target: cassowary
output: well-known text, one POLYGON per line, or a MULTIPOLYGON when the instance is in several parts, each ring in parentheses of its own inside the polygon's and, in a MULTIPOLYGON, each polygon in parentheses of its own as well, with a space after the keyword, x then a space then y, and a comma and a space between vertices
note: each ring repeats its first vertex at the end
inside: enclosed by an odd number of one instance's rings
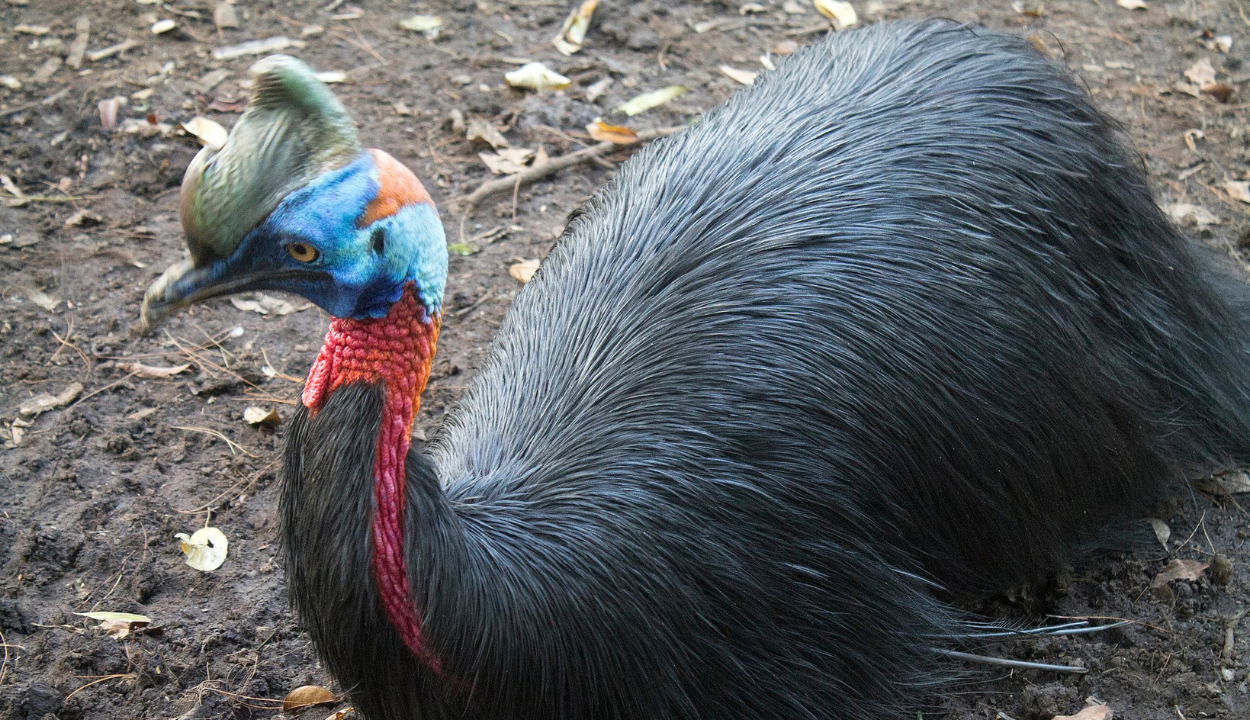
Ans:
POLYGON ((938 22, 882 25, 838 34, 798 53, 684 132, 641 151, 570 220, 562 238, 511 307, 490 353, 435 443, 413 449, 409 432, 438 338, 447 266, 444 232, 429 195, 410 171, 380 150, 362 150, 348 112, 299 61, 276 56, 257 64, 255 98, 221 150, 204 149, 186 173, 181 210, 192 258, 166 272, 146 294, 143 317, 149 326, 176 308, 232 292, 260 289, 296 292, 335 316, 307 383, 285 449, 280 524, 292 602, 327 666, 366 718, 718 718, 899 718, 953 675, 945 650, 969 635, 969 618, 952 603, 1043 577, 1107 523, 1140 515, 1183 470, 1250 459, 1246 291, 1191 248, 1154 205, 1140 165, 1068 76, 1021 39, 938 22))

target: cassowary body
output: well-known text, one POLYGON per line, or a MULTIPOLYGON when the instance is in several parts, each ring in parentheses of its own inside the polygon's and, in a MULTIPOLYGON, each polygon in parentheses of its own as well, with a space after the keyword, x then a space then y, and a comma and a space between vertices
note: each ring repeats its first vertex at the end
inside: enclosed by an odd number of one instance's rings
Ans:
MULTIPOLYGON (((936 651, 967 632, 949 599, 1000 590, 1053 571, 1104 524, 1140 513, 1183 468, 1250 459, 1247 326, 1201 261, 1155 207, 1138 164, 1118 145, 1115 130, 1065 75, 1021 40, 934 22, 842 33, 799 53, 685 132, 641 152, 569 222, 565 235, 512 306, 488 358, 439 440, 426 453, 409 447, 408 431, 436 340, 442 289, 425 256, 408 272, 350 285, 334 264, 305 296, 349 311, 332 325, 291 428, 285 455, 282 526, 292 598, 324 661, 366 718, 894 718, 949 677, 936 651)), ((298 260, 291 238, 339 258, 285 200, 234 252, 209 256, 210 278, 148 294, 154 305, 173 306, 245 266, 257 276, 256 246, 275 242, 298 260)), ((358 192, 335 191, 357 234, 376 244, 380 207, 412 208, 427 197, 382 170, 358 192)), ((345 188, 354 171, 349 164, 322 185, 345 188)), ((377 263, 383 268, 396 232, 387 225, 377 263)), ((400 242, 402 252, 431 252, 429 240, 400 242)))

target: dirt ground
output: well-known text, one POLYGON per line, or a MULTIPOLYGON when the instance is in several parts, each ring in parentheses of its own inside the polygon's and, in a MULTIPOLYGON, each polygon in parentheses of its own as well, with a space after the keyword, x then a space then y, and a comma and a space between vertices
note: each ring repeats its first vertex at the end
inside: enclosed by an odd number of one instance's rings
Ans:
MULTIPOLYGON (((251 56, 217 60, 211 50, 280 35, 305 43, 286 49, 320 70, 346 73, 336 90, 359 120, 365 144, 383 148, 414 169, 443 208, 491 177, 453 114, 492 121, 513 145, 558 155, 591 143, 585 125, 638 93, 677 84, 690 92, 627 122, 636 130, 688 123, 741 87, 716 68, 762 71, 759 56, 787 41, 812 42, 829 30, 809 2, 602 2, 582 52, 565 58, 550 43, 573 3, 565 0, 316 3, 239 0, 240 28, 215 28, 211 0, 6 0, 0 4, 0 76, 0 148, 0 198, 0 502, 0 717, 5 720, 274 717, 279 699, 297 685, 332 685, 288 609, 276 547, 276 459, 285 431, 250 428, 241 417, 251 405, 290 414, 329 318, 296 298, 260 313, 221 300, 177 316, 153 337, 137 333, 139 301, 150 282, 182 253, 176 187, 198 143, 169 129, 199 113, 228 127, 238 117, 251 56), (230 537, 229 558, 212 574, 185 566, 175 536, 210 522, 230 537), (541 60, 574 80, 567 91, 541 95, 508 88, 502 78, 521 59, 541 60), (137 612, 154 620, 146 631, 115 639, 75 612, 137 612), (397 26, 415 13, 438 15, 445 24, 435 40, 397 26), (78 17, 90 20, 86 61, 61 64, 79 34, 78 17), (66 393, 56 408, 34 416, 19 409, 38 395, 66 393), (113 131, 102 126, 99 102, 126 97, 113 131), (134 374, 134 362, 186 371, 161 379, 134 374), (92 61, 90 54, 128 39, 135 47, 92 61), (177 27, 157 36, 149 28, 165 18, 177 27), (596 100, 587 96, 604 78, 613 81, 596 100)), ((1093 696, 1124 718, 1250 718, 1250 620, 1237 621, 1250 604, 1249 520, 1236 498, 1194 492, 1161 516, 1172 529, 1168 549, 1108 558, 1063 578, 1039 600, 1002 599, 980 610, 1015 618, 1025 604, 1059 616, 1125 617, 1140 623, 1099 635, 1012 643, 986 649, 991 654, 1089 667, 1087 675, 992 671, 929 704, 924 717, 1041 720, 1078 711, 1093 696), (1152 580, 1175 558, 1209 562, 1223 556, 1197 579, 1151 589, 1152 580)), ((1195 238, 1235 257, 1250 238, 1250 205, 1238 201, 1249 159, 1250 21, 1237 2, 1146 0, 1147 10, 1129 10, 1110 0, 856 0, 861 22, 941 16, 1028 35, 1072 68, 1101 108, 1120 121, 1149 169, 1158 197, 1195 238), (1190 69, 1205 59, 1217 74, 1214 80, 1190 69)), ((452 255, 443 335, 415 434, 433 434, 470 379, 519 285, 508 266, 546 254, 566 215, 609 177, 622 152, 483 203, 463 227, 476 255, 452 255)), ((459 240, 461 216, 443 209, 449 240, 459 240)), ((335 705, 295 713, 320 719, 335 705)))

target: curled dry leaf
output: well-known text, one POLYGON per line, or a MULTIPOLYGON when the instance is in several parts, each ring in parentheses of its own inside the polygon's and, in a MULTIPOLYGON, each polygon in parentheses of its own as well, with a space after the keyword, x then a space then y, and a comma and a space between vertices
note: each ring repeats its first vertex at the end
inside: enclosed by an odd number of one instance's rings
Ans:
POLYGON ((287 301, 261 293, 254 293, 254 299, 246 299, 235 296, 230 296, 230 302, 237 308, 244 311, 249 311, 264 315, 284 316, 296 312, 297 308, 287 301))
POLYGON ((510 266, 509 273, 514 279, 523 284, 529 282, 537 270, 540 264, 540 260, 534 259, 523 260, 510 266))
POLYGON ((189 363, 171 367, 151 366, 135 362, 118 364, 118 368, 124 372, 146 379, 157 379, 168 378, 187 370, 191 367, 189 363))
POLYGON ((1214 485, 1224 494, 1233 494, 1250 493, 1250 475, 1245 471, 1238 470, 1217 475, 1211 479, 1214 485))
POLYGON ((1173 559, 1156 577, 1151 584, 1151 588, 1159 588, 1174 580, 1185 580, 1190 581, 1197 580, 1208 567, 1208 563, 1195 560, 1173 559))
POLYGON ((590 102, 595 102, 598 98, 604 94, 613 82, 612 77, 604 77, 594 83, 587 88, 585 92, 586 99, 590 102))
POLYGON ((75 615, 86 617, 99 622, 98 628, 103 630, 112 637, 119 640, 129 635, 131 631, 141 629, 151 624, 153 620, 147 616, 128 613, 106 612, 92 612, 82 613, 74 612, 75 615))
POLYGON ((276 409, 270 409, 254 406, 250 406, 243 411, 243 420, 249 425, 256 427, 275 427, 281 423, 281 419, 276 409))
POLYGON ((674 85, 639 95, 615 108, 615 112, 621 112, 631 117, 664 104, 687 92, 689 88, 674 85))
POLYGON ((1184 76, 1201 89, 1214 84, 1216 75, 1216 71, 1208 58, 1203 58, 1184 71, 1184 76))
POLYGON ((737 69, 723 64, 718 67, 719 72, 734 81, 744 85, 752 85, 759 73, 751 71, 737 69))
POLYGON ((552 70, 540 62, 532 62, 505 74, 505 80, 511 87, 532 89, 538 91, 555 90, 567 88, 571 83, 570 79, 552 70))
POLYGON ((607 124, 601 118, 597 118, 585 128, 594 141, 609 142, 620 145, 627 145, 638 141, 637 133, 627 127, 607 124))
POLYGON ((599 0, 585 0, 578 7, 574 9, 566 19, 558 35, 552 42, 559 52, 567 56, 576 53, 581 49, 594 11, 597 7, 599 0))
POLYGON ((525 148, 500 148, 496 154, 488 153, 479 153, 479 156, 493 173, 503 175, 520 173, 526 169, 526 164, 535 154, 533 150, 525 148))
POLYGON ((1122 8, 1132 10, 1145 10, 1149 8, 1143 0, 1117 0, 1116 4, 1122 8))
POLYGON ((162 19, 154 23, 151 28, 152 34, 163 34, 172 30, 176 27, 175 21, 168 19, 162 19))
POLYGON ((1178 224, 1190 219, 1199 228, 1220 224, 1222 220, 1204 207, 1188 203, 1173 203, 1163 207, 1164 211, 1178 224))
POLYGON ((180 540, 180 549, 186 556, 186 564, 195 569, 206 572, 211 572, 223 564, 228 552, 228 541, 225 535, 218 529, 214 527, 207 527, 199 529, 189 537, 184 533, 179 533, 174 536, 180 540))
POLYGON ((1089 705, 1074 715, 1070 715, 1055 716, 1052 720, 1111 720, 1112 716, 1112 712, 1108 705, 1100 703, 1089 705))
POLYGON ((98 105, 98 109, 103 129, 111 131, 117 127, 117 115, 120 108, 128 102, 126 97, 122 96, 117 96, 99 101, 98 105))
POLYGON ((228 131, 220 124, 208 118, 201 116, 196 116, 182 124, 183 129, 189 134, 195 137, 206 147, 213 151, 220 150, 224 145, 228 136, 228 131))
POLYGON ((858 21, 857 13, 851 3, 838 0, 813 0, 813 4, 820 13, 833 21, 842 28, 854 26, 858 21))
POLYGON ((440 17, 431 15, 414 15, 399 22, 400 28, 423 34, 428 38, 432 39, 437 37, 443 26, 443 21, 440 17))
POLYGON ((19 407, 19 414, 26 416, 37 415, 66 405, 76 399, 83 389, 82 383, 73 382, 58 394, 44 393, 23 402, 19 407))
POLYGON ((303 708, 319 705, 339 702, 339 697, 325 687, 316 685, 305 685, 291 691, 282 699, 282 712, 287 713, 303 708))
POLYGON ((466 138, 471 141, 485 143, 496 149, 509 147, 510 143, 494 125, 482 118, 471 118, 468 123, 466 130, 466 138))
POLYGON ((1233 199, 1250 204, 1250 181, 1227 181, 1223 183, 1223 188, 1233 199))
POLYGON ((1149 521, 1156 537, 1166 551, 1168 541, 1170 537, 1171 531, 1167 523, 1159 519, 1151 518, 1149 521))

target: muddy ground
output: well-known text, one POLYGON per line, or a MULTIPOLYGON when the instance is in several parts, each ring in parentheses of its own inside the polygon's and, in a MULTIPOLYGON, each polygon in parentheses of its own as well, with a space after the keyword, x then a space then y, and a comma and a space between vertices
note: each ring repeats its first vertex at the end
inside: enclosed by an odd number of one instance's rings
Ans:
MULTIPOLYGON (((11 183, 0 211, 0 573, 0 717, 6 720, 269 717, 288 690, 309 683, 332 685, 285 605, 282 567, 275 557, 276 454, 285 432, 253 429, 241 417, 250 405, 290 413, 329 318, 297 298, 263 315, 222 300, 177 316, 151 338, 136 333, 141 293, 181 252, 176 187, 198 143, 166 129, 201 114, 230 127, 245 96, 246 68, 257 56, 215 61, 210 50, 274 36, 302 38, 305 47, 286 49, 321 70, 347 73, 336 89, 359 120, 367 144, 385 149, 414 169, 443 208, 490 177, 452 113, 491 120, 512 144, 558 155, 591 143, 584 126, 640 92, 680 83, 691 92, 627 123, 640 130, 689 122, 739 89, 717 66, 760 71, 759 56, 787 41, 812 42, 829 30, 808 2, 763 1, 745 15, 737 3, 603 1, 583 52, 564 58, 550 45, 572 3, 547 0, 325 3, 240 0, 240 28, 215 28, 211 0, 154 4, 132 0, 4 0, 0 10, 0 96, 0 170, 11 183), (229 558, 215 573, 185 566, 174 536, 212 522, 230 538, 229 558), (520 59, 541 59, 574 80, 568 91, 542 95, 506 88, 502 77, 520 59), (136 612, 154 619, 148 631, 115 640, 76 611, 136 612), (88 54, 133 39, 132 49, 72 67, 78 17, 89 19, 88 54), (70 403, 34 417, 19 408, 43 393, 58 394, 82 385, 70 403), (445 25, 434 41, 396 25, 415 13, 438 15, 445 25), (114 131, 103 127, 99 102, 125 96, 114 131), (133 363, 188 369, 165 379, 132 374, 133 363), (613 81, 596 101, 586 96, 605 77, 613 81), (177 27, 158 36, 149 28, 167 18, 177 27)), ((1236 500, 1195 491, 1162 515, 1173 531, 1166 550, 1111 557, 1064 578, 1030 605, 1057 615, 1124 617, 1141 623, 1098 636, 1011 644, 990 653, 1091 668, 1084 676, 996 671, 929 703, 924 717, 1044 719, 1075 712, 1095 696, 1124 718, 1250 718, 1250 621, 1236 622, 1250 603, 1246 513, 1236 500), (1151 582, 1174 557, 1209 562, 1217 554, 1232 561, 1152 592, 1151 582)), ((1128 10, 1109 0, 923 0, 856 3, 862 22, 941 16, 1029 35, 1081 77, 1098 105, 1125 125, 1129 140, 1143 156, 1160 199, 1196 239, 1237 257, 1250 232, 1249 208, 1226 182, 1247 179, 1250 24, 1238 3, 1148 0, 1146 10, 1128 10), (1217 77, 1184 74, 1205 58, 1217 77)), ((566 215, 609 177, 624 151, 482 204, 463 230, 479 253, 451 258, 447 311, 437 360, 415 431, 432 435, 471 377, 519 285, 507 268, 546 254, 566 215)), ((1023 603, 1005 598, 983 609, 1014 618, 1023 603)), ((443 210, 450 240, 459 239, 461 215, 443 210)), ((302 717, 325 717, 331 706, 303 711, 302 717)))

